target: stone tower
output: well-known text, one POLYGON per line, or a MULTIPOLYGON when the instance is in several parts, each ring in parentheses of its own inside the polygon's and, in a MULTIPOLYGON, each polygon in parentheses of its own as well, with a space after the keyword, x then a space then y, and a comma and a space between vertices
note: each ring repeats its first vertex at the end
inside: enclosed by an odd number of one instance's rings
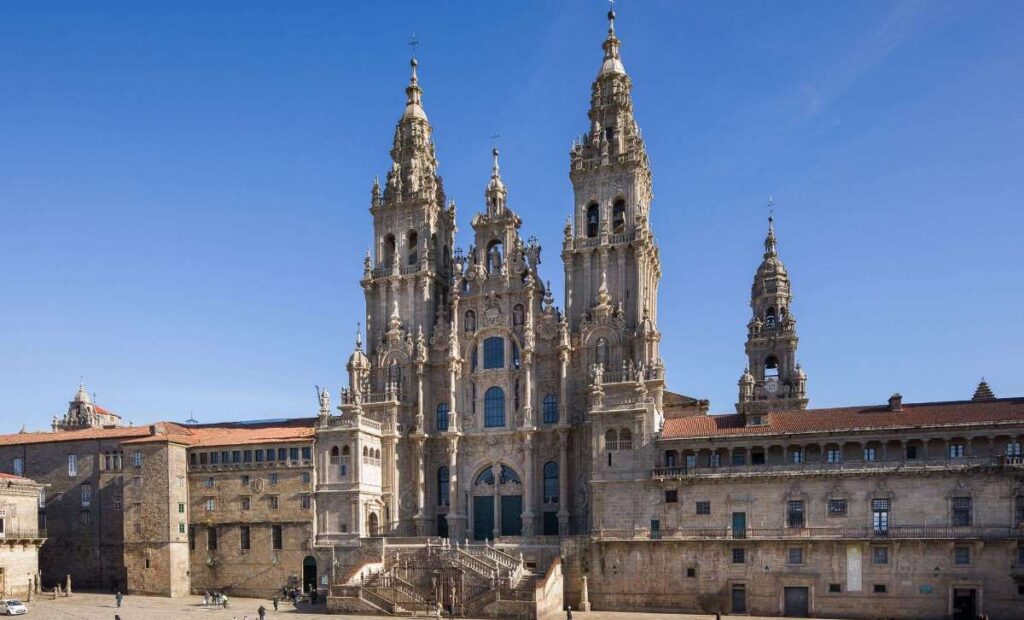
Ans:
POLYGON ((739 401, 736 406, 738 412, 744 415, 747 423, 756 424, 761 422, 760 414, 772 411, 805 409, 808 402, 806 392, 806 375, 796 360, 799 339, 796 332, 796 321, 790 309, 792 297, 789 276, 778 254, 773 217, 769 216, 763 259, 756 272, 751 292, 751 307, 753 315, 748 324, 748 335, 745 348, 749 363, 739 381, 739 401))
POLYGON ((432 131, 422 105, 422 95, 417 76, 417 61, 413 59, 405 110, 396 126, 390 154, 392 161, 383 190, 376 178, 373 183, 370 209, 374 225, 374 252, 365 259, 363 284, 366 300, 368 353, 371 359, 395 324, 413 334, 421 328, 429 339, 439 314, 443 314, 450 286, 451 251, 454 233, 454 206, 445 209, 445 195, 441 178, 438 174, 432 131))
POLYGON ((562 255, 565 269, 566 313, 569 326, 580 345, 586 369, 597 363, 609 370, 629 365, 651 369, 662 366, 658 348, 660 337, 657 327, 657 294, 661 271, 659 253, 650 227, 649 214, 653 196, 650 166, 641 133, 632 113, 631 82, 620 59, 620 42, 615 33, 615 12, 608 11, 609 26, 602 65, 592 85, 588 132, 573 142, 570 154, 570 177, 574 191, 574 214, 566 224, 562 255))

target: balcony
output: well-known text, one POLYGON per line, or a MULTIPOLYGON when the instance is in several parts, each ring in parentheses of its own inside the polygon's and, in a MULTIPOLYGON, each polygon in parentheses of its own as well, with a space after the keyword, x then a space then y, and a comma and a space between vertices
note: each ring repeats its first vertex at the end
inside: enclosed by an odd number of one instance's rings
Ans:
POLYGON ((1012 578, 1016 581, 1020 582, 1024 582, 1024 565, 1016 565, 1011 567, 1010 572, 1012 578))
MULTIPOLYGON (((594 531, 593 538, 598 541, 673 540, 685 541, 692 540, 877 540, 1024 540, 1024 528, 1007 526, 895 526, 882 530, 866 527, 747 528, 735 532, 726 527, 710 527, 662 529, 653 532, 648 529, 604 529, 594 531)), ((1024 576, 1024 568, 1013 568, 1018 571, 1024 576)))
POLYGON ((880 461, 816 462, 746 465, 725 465, 714 467, 687 467, 673 466, 652 468, 651 478, 655 480, 686 479, 742 478, 792 474, 803 475, 817 475, 838 474, 859 475, 877 473, 921 473, 935 471, 945 472, 987 468, 998 469, 1024 469, 1024 461, 1019 457, 999 456, 880 461))
POLYGON ((46 530, 43 528, 12 528, 8 527, 0 531, 0 543, 16 544, 24 542, 41 541, 47 539, 46 530))

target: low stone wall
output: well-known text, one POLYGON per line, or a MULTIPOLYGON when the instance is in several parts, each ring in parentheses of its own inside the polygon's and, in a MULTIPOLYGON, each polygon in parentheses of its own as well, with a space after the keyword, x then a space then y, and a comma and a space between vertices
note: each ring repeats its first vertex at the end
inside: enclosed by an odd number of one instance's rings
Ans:
POLYGON ((536 583, 535 598, 535 609, 536 617, 541 620, 560 618, 564 608, 564 579, 562 571, 562 563, 560 558, 555 558, 552 562, 543 578, 536 583))

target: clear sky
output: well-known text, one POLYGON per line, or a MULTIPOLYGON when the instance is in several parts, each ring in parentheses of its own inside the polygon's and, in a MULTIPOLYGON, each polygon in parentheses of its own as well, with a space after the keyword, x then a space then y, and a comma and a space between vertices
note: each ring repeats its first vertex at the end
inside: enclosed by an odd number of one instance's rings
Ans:
MULTIPOLYGON (((403 109, 411 33, 421 40, 419 74, 449 196, 459 203, 461 245, 467 244, 470 215, 482 208, 492 136, 498 133, 510 205, 544 246, 542 272, 561 294, 560 229, 572 206, 567 155, 572 138, 586 131, 590 85, 600 64, 607 4, 599 1, 431 2, 245 2, 0 2, 0 431, 43 428, 67 406, 81 375, 100 402, 138 424, 158 419, 207 421, 315 414, 315 383, 337 392, 362 310, 361 259, 372 238, 368 208, 372 178, 387 171, 393 128, 403 109)), ((761 257, 768 195, 775 198, 780 253, 793 279, 800 359, 808 374, 811 406, 881 403, 897 389, 909 401, 969 398, 983 374, 999 396, 1024 395, 1024 265, 1021 258, 1024 181, 1024 2, 623 1, 617 3, 617 27, 654 173, 653 224, 662 249, 661 328, 670 389, 710 400, 714 412, 732 411, 741 371, 751 280, 761 257)))

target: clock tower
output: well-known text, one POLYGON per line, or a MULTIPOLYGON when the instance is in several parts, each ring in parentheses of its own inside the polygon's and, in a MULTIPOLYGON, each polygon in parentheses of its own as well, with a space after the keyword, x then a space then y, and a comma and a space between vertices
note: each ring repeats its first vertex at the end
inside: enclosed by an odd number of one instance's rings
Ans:
POLYGON ((759 424, 763 422, 762 414, 774 411, 805 409, 808 402, 806 391, 806 375, 796 360, 798 341, 795 325, 796 321, 790 309, 792 297, 789 276, 777 252, 777 242, 774 227, 774 218, 770 215, 762 262, 756 272, 751 292, 752 316, 747 326, 748 332, 745 349, 749 364, 739 380, 739 399, 736 405, 737 412, 743 415, 746 424, 759 424))

